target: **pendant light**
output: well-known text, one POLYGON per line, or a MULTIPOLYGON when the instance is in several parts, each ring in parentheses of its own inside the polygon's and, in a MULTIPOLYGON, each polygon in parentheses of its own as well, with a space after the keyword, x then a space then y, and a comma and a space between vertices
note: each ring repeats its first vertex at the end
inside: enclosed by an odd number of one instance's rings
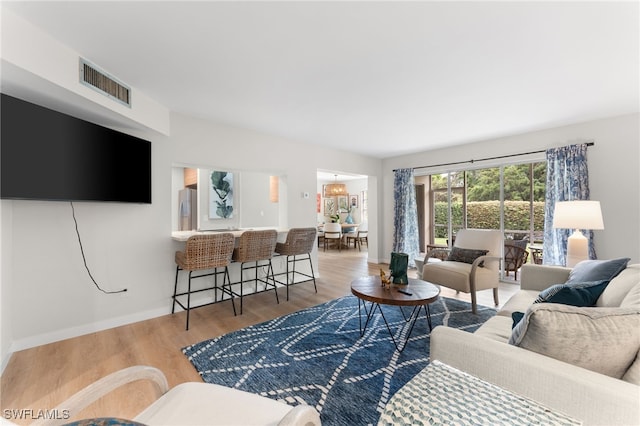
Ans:
POLYGON ((348 195, 347 189, 345 184, 337 183, 337 175, 334 175, 335 179, 335 183, 325 185, 324 190, 324 197, 333 197, 337 196, 348 195))

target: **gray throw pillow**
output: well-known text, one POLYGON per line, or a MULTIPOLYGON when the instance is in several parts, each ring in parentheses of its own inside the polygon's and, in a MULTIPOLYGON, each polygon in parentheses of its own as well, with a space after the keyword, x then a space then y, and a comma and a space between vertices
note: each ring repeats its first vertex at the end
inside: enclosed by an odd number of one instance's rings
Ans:
POLYGON ((509 343, 555 359, 619 379, 623 377, 634 361, 640 348, 640 308, 611 308, 577 307, 560 304, 542 303, 531 305, 524 317, 514 328, 509 343))
POLYGON ((588 282, 605 280, 610 281, 622 271, 625 269, 630 258, 615 258, 617 259, 605 260, 587 260, 580 262, 572 269, 566 282, 567 283, 584 282, 588 282))

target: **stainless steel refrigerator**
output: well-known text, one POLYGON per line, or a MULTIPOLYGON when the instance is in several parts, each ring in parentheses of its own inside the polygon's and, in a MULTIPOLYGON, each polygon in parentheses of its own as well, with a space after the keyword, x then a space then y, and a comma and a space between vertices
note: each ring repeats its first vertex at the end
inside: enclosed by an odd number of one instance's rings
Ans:
POLYGON ((198 224, 197 221, 197 190, 186 188, 179 191, 178 201, 179 207, 179 230, 196 230, 198 224))

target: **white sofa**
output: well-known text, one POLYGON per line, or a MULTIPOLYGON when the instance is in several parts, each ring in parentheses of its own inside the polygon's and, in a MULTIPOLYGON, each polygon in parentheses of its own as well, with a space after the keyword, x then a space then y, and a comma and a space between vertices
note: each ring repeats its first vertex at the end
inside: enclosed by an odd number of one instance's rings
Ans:
MULTIPOLYGON (((612 280, 598 299, 595 307, 580 308, 552 303, 533 303, 541 291, 555 284, 564 283, 572 270, 568 268, 526 264, 521 270, 521 290, 513 296, 497 314, 473 333, 441 326, 434 329, 431 336, 431 360, 437 360, 582 421, 586 425, 640 425, 640 356, 637 351, 640 340, 640 263, 628 266, 612 280), (543 342, 537 352, 507 343, 512 335, 512 312, 527 312, 528 308, 534 317, 547 318, 546 328, 553 330, 546 335, 550 340, 543 342), (635 351, 635 357, 623 369, 624 377, 617 378, 544 355, 563 349, 566 357, 577 359, 576 364, 593 362, 601 355, 596 368, 607 368, 615 364, 617 356, 624 352, 635 351), (574 320, 587 321, 589 327, 614 315, 627 315, 620 333, 628 333, 613 343, 609 341, 616 333, 607 331, 602 338, 586 340, 589 333, 575 326, 574 320), (562 348, 562 343, 553 340, 554 335, 564 334, 575 342, 568 348, 562 348), (626 345, 624 350, 616 348, 615 344, 626 345)), ((534 326, 533 335, 544 334, 545 330, 532 325, 536 321, 530 321, 528 333, 534 326)))

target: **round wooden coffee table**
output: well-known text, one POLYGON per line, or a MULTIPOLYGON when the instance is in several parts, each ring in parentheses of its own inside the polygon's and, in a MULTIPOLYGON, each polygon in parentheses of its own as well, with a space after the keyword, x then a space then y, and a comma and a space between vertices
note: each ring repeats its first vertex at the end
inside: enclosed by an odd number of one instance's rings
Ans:
POLYGON ((369 276, 359 278, 351 282, 351 291, 358 299, 361 337, 365 332, 370 320, 376 310, 380 313, 391 336, 393 342, 399 352, 404 350, 421 310, 424 309, 430 330, 432 330, 429 305, 438 299, 440 291, 439 287, 426 281, 410 278, 408 284, 404 285, 391 284, 390 290, 384 287, 379 276, 369 276), (403 343, 400 347, 394 337, 391 329, 380 307, 381 304, 386 305, 399 306, 405 320, 409 328, 403 343), (411 314, 407 317, 401 308, 405 306, 413 307, 411 314), (365 309, 366 319, 364 326, 362 324, 362 316, 361 307, 365 309), (366 303, 370 301, 371 305, 367 307, 366 303))

